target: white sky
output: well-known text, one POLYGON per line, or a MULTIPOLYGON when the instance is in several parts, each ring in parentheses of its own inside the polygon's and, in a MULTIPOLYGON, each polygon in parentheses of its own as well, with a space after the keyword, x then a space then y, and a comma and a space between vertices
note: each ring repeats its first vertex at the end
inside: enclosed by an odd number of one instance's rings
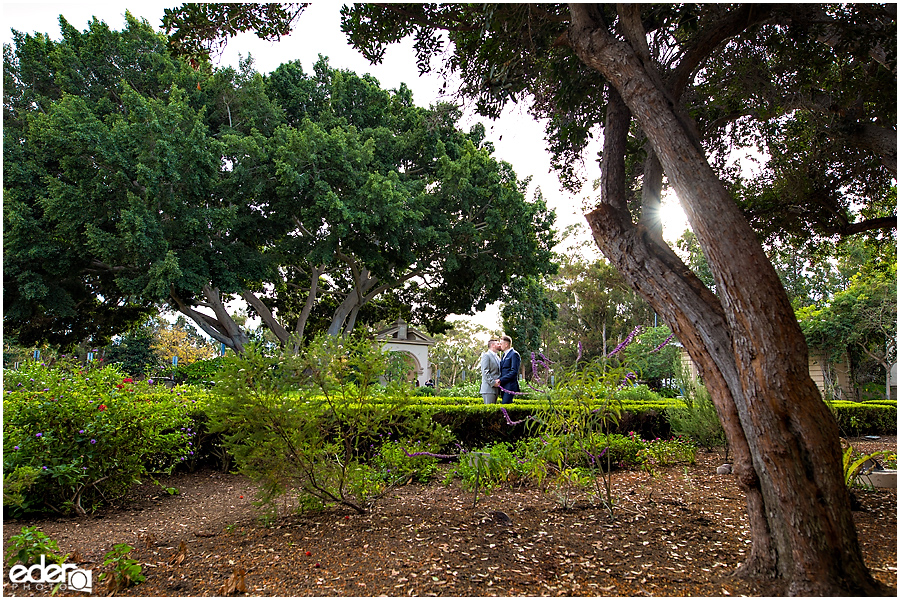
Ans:
MULTIPOLYGON (((237 66, 238 56, 253 55, 256 70, 266 74, 284 62, 298 59, 308 73, 320 54, 327 56, 332 67, 350 69, 358 74, 371 73, 387 90, 405 83, 412 91, 415 104, 426 106, 439 99, 441 80, 437 75, 418 76, 411 40, 389 48, 381 65, 372 65, 348 45, 340 27, 339 3, 319 2, 308 6, 297 21, 292 33, 278 42, 261 41, 254 34, 243 34, 230 40, 219 60, 220 64, 237 66)), ((535 121, 523 106, 508 108, 497 122, 478 117, 467 109, 461 127, 466 130, 473 122, 480 121, 486 125, 488 139, 495 145, 495 157, 512 164, 519 178, 532 177, 528 198, 539 186, 549 206, 556 210, 559 231, 572 224, 585 224, 581 208, 593 195, 591 182, 599 176, 596 154, 600 147, 596 141, 585 153, 584 163, 585 186, 581 194, 574 195, 561 190, 556 175, 550 170, 550 158, 543 139, 543 124, 535 121)), ((11 42, 11 28, 26 33, 46 33, 59 40, 58 16, 62 14, 70 24, 80 30, 85 30, 94 15, 116 31, 124 27, 125 10, 159 28, 164 8, 179 6, 181 2, 49 2, 3 3, 3 43, 11 42)), ((663 217, 666 239, 677 239, 686 228, 686 220, 675 200, 665 200, 663 217)), ((493 305, 475 317, 465 317, 495 330, 500 327, 499 306, 493 305)))

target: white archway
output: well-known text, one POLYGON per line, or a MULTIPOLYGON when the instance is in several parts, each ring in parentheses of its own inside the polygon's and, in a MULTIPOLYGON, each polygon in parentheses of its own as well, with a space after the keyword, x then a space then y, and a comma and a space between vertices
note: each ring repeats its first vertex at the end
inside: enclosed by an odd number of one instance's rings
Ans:
POLYGON ((436 343, 433 339, 413 328, 409 327, 405 321, 399 318, 394 325, 376 333, 376 339, 385 342, 382 347, 382 351, 396 351, 405 353, 411 357, 414 364, 416 381, 418 386, 423 386, 425 382, 432 378, 429 356, 430 347, 436 343))

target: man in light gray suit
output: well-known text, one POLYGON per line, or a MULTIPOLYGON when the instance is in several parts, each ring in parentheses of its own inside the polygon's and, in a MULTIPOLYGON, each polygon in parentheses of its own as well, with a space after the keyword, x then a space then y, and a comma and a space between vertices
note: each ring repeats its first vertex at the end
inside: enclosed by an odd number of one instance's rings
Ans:
POLYGON ((500 373, 500 361, 497 354, 500 344, 499 340, 495 339, 488 340, 488 350, 482 354, 480 365, 482 376, 482 381, 480 392, 484 399, 484 404, 492 404, 496 402, 499 390, 496 386, 495 382, 499 379, 500 373))

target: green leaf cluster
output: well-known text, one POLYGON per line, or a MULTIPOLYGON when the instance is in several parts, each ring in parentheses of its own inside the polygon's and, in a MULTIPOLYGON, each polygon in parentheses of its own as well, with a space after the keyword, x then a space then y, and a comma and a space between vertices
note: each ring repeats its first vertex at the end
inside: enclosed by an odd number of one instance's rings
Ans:
MULTIPOLYGON (((129 15, 125 31, 115 32, 96 20, 82 33, 61 20, 63 39, 17 33, 4 51, 4 161, 14 167, 4 170, 4 323, 26 345, 46 339, 65 348, 89 338, 98 346, 165 304, 196 320, 206 333, 236 349, 246 341, 223 314, 209 319, 193 310, 201 302, 217 305, 237 295, 257 297, 256 311, 279 322, 266 324, 284 344, 292 331, 351 331, 358 320, 385 318, 364 310, 384 297, 388 311, 412 311, 414 319, 438 330, 448 314, 482 309, 518 279, 550 271, 554 216, 540 197, 529 202, 512 167, 493 157, 482 124, 460 131, 461 110, 450 104, 416 107, 408 87, 385 91, 373 77, 332 68, 323 57, 307 75, 298 62, 288 62, 266 76, 255 72, 249 60, 234 68, 214 69, 205 61, 190 63, 173 56, 165 38, 129 15)), ((169 17, 211 19, 215 22, 232 8, 186 9, 169 17)), ((258 27, 253 19, 228 25, 258 27)))
POLYGON ((268 356, 252 348, 243 356, 227 357, 216 388, 216 401, 209 406, 210 431, 221 433, 225 448, 233 455, 239 469, 260 485, 260 503, 269 504, 288 491, 298 491, 304 504, 342 505, 361 513, 384 491, 385 481, 370 463, 385 433, 395 430, 403 439, 419 441, 429 449, 449 441, 444 430, 430 420, 404 414, 406 384, 394 384, 389 401, 384 395, 379 402, 371 401, 371 395, 388 363, 387 357, 370 340, 362 338, 337 338, 325 335, 315 339, 300 355, 268 356))
POLYGON ((84 370, 80 365, 59 365, 53 368, 29 361, 20 371, 4 371, 4 432, 3 439, 4 501, 18 511, 51 510, 65 514, 75 512, 82 514, 125 495, 132 484, 144 476, 169 472, 196 453, 196 430, 190 415, 204 406, 192 395, 181 395, 181 391, 152 388, 146 383, 136 383, 113 367, 84 370))

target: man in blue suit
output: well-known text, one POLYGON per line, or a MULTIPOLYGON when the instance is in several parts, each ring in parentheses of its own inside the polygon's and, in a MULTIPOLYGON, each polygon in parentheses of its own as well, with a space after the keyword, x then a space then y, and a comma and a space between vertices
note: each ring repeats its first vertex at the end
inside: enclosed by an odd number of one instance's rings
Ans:
POLYGON ((500 337, 500 345, 502 352, 500 364, 500 376, 496 383, 501 389, 501 404, 508 404, 512 402, 514 394, 511 392, 519 392, 518 378, 521 362, 520 354, 512 348, 512 338, 506 334, 500 337))

